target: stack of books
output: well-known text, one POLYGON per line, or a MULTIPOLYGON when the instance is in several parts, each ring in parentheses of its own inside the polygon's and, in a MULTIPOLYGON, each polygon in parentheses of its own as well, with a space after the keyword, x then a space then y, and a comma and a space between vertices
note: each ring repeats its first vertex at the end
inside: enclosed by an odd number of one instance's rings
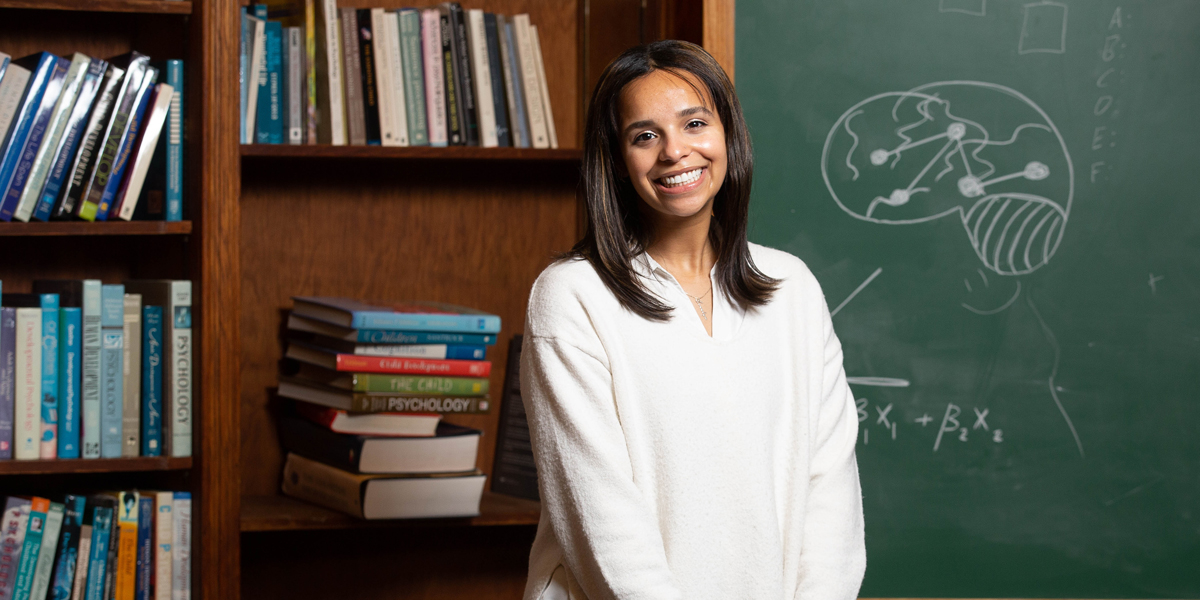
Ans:
POLYGON ((280 379, 278 394, 294 401, 279 425, 281 441, 289 452, 282 489, 287 494, 366 519, 477 516, 485 477, 475 467, 481 431, 442 422, 443 414, 484 414, 490 410, 488 346, 495 344, 501 318, 465 307, 434 303, 413 303, 385 306, 342 298, 295 297, 292 313, 288 316, 285 372, 280 379))
POLYGON ((192 455, 192 397, 191 281, 143 280, 110 285, 91 280, 34 280, 31 293, 0 295, 0 460, 83 459, 159 456, 187 457, 192 455))
POLYGON ((121 491, 89 495, 68 494, 55 501, 41 497, 8 496, 0 522, 0 598, 43 600, 47 598, 77 600, 170 600, 191 597, 191 495, 187 492, 157 491, 121 491))
POLYGON ((183 63, 177 59, 151 63, 150 57, 134 52, 105 60, 75 53, 69 60, 44 51, 16 59, 0 51, 0 220, 37 221, 81 219, 87 221, 122 220, 155 220, 178 221, 182 219, 183 63))
POLYGON ((510 16, 463 8, 458 2, 446 2, 428 9, 338 8, 336 0, 276 0, 243 10, 240 72, 242 143, 409 146, 558 147, 537 26, 525 14, 510 16))

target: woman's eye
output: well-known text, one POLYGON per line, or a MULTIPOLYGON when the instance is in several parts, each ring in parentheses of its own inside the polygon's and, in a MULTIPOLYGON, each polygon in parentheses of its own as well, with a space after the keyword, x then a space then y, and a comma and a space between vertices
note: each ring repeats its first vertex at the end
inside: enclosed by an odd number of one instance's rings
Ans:
POLYGON ((693 119, 687 123, 686 128, 693 128, 702 127, 706 125, 704 121, 697 119, 693 119))
POLYGON ((648 132, 644 132, 638 135, 633 139, 634 143, 641 143, 654 138, 654 134, 648 132))

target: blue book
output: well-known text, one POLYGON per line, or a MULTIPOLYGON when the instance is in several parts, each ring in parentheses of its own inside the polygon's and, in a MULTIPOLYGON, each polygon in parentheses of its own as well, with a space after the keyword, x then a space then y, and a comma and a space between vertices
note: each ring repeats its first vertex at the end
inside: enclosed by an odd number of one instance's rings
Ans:
POLYGON ((122 454, 123 406, 124 286, 119 284, 102 285, 101 312, 101 326, 100 413, 100 454, 102 458, 120 458, 122 454))
POLYGON ((0 201, 0 205, 13 207, 13 214, 20 220, 29 220, 31 206, 19 208, 20 201, 33 170, 33 165, 48 129, 53 112, 63 88, 70 62, 52 55, 53 66, 44 88, 39 106, 36 108, 24 149, 19 156, 9 185, 0 201))
POLYGON ((6 54, 0 53, 0 79, 2 79, 5 72, 6 72, 8 64, 10 63, 11 57, 6 54))
POLYGON ((40 445, 40 454, 43 459, 56 458, 58 446, 57 436, 58 408, 59 324, 60 317, 59 294, 39 294, 43 317, 42 332, 41 432, 40 445))
POLYGON ((58 458, 71 459, 80 458, 82 337, 82 307, 65 307, 60 310, 59 337, 58 394, 58 458))
POLYGON ((444 303, 422 302, 399 303, 390 305, 374 305, 347 298, 329 297, 293 297, 294 304, 293 313, 298 315, 348 328, 470 333, 499 333, 501 326, 501 317, 473 309, 444 303))
POLYGON ((0 311, 0 460, 13 458, 13 425, 14 413, 16 309, 11 307, 2 307, 0 311))
POLYGON ((166 221, 181 222, 183 215, 183 171, 184 167, 182 138, 183 134, 184 94, 184 69, 182 60, 166 60, 165 64, 166 82, 174 88, 175 92, 168 112, 166 126, 166 171, 166 221))
POLYGON ((98 59, 92 59, 82 84, 76 101, 70 113, 66 130, 63 135, 38 203, 32 218, 42 221, 49 221, 68 171, 71 166, 80 142, 83 137, 90 108, 99 90, 104 75, 108 67, 108 62, 98 59))
POLYGON ((133 106, 134 110, 129 119, 129 127, 122 139, 114 161, 112 165, 112 173, 106 180, 94 220, 101 221, 106 220, 122 181, 128 162, 139 136, 146 110, 152 97, 158 74, 156 69, 147 66, 146 72, 137 91, 133 106))
POLYGON ((86 497, 68 494, 64 499, 65 510, 60 539, 56 553, 53 573, 48 600, 70 600, 76 567, 78 563, 78 557, 81 529, 84 523, 84 515, 86 507, 86 497))
POLYGON ((154 530, 155 500, 154 495, 144 494, 139 496, 138 507, 137 552, 136 564, 135 600, 150 600, 152 575, 154 570, 153 537, 154 530))
POLYGON ((294 315, 289 316, 287 327, 292 330, 314 333, 350 342, 365 344, 449 344, 490 346, 496 344, 498 335, 484 334, 406 331, 402 330, 362 329, 347 328, 294 315))
POLYGON ((16 580, 10 597, 14 600, 29 600, 35 570, 45 528, 47 513, 50 506, 49 499, 34 497, 32 501, 26 527, 26 531, 19 561, 16 572, 16 580))
POLYGON ((162 452, 162 347, 163 334, 161 306, 143 306, 142 383, 142 456, 160 456, 162 452))
POLYGON ((110 498, 96 497, 91 501, 95 504, 92 517, 92 537, 89 552, 89 559, 84 600, 105 600, 104 591, 110 540, 113 528, 114 520, 115 501, 110 498))
POLYGON ((281 21, 266 21, 265 26, 265 55, 264 65, 265 77, 260 78, 257 98, 256 131, 255 142, 262 144, 283 144, 282 72, 282 48, 283 38, 281 21))
POLYGON ((530 147, 530 134, 524 96, 524 89, 521 68, 521 62, 518 56, 512 22, 506 22, 504 27, 502 43, 506 45, 506 52, 509 62, 509 66, 513 81, 513 101, 516 106, 515 113, 517 117, 517 122, 511 125, 517 134, 514 138, 514 147, 530 147))
POLYGON ((484 360, 486 353, 486 346, 470 345, 447 345, 446 359, 469 360, 484 360))
MULTIPOLYGON (((24 94, 18 106, 9 130, 0 146, 4 153, 0 157, 0 189, 6 192, 13 177, 18 162, 22 155, 49 80, 58 62, 58 58, 47 52, 40 52, 11 62, 31 70, 31 75, 24 94)), ((17 202, 0 202, 0 220, 10 221, 17 202)), ((6 199, 7 195, 1 197, 6 199)))

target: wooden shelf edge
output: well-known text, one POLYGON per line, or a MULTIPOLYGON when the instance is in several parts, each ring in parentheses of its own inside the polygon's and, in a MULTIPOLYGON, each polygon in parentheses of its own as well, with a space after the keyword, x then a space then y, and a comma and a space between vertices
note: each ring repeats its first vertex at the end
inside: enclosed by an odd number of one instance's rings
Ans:
POLYGON ((14 222, 0 223, 0 237, 77 236, 118 235, 187 235, 192 233, 192 223, 188 221, 171 222, 159 221, 110 221, 106 222, 51 222, 47 223, 37 222, 14 222))
POLYGON ((253 144, 240 146, 241 158, 319 158, 397 160, 401 159, 418 160, 472 160, 576 162, 582 160, 582 149, 486 148, 460 146, 452 147, 390 147, 366 146, 298 145, 253 144))
POLYGON ((152 14, 192 14, 192 1, 162 0, 0 0, 0 8, 10 8, 91 12, 147 13, 152 14))
POLYGON ((192 457, 138 457, 136 458, 102 459, 61 459, 39 460, 10 460, 0 461, 0 475, 66 474, 186 470, 192 468, 192 457))
POLYGON ((485 491, 481 503, 481 516, 467 518, 383 520, 364 520, 282 495, 266 496, 243 496, 241 504, 241 529, 242 533, 313 530, 350 529, 424 526, 481 526, 536 525, 540 517, 540 503, 532 501, 485 491))

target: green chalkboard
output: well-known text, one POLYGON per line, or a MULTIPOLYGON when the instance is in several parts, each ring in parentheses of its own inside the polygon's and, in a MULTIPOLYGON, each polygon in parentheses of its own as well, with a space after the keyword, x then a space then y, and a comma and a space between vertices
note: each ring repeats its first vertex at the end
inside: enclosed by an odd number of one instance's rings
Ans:
POLYGON ((805 260, 822 284, 845 350, 845 366, 860 409, 859 462, 864 491, 868 560, 863 596, 954 597, 1200 598, 1200 2, 1169 0, 740 0, 737 4, 737 86, 754 141, 756 160, 750 240, 790 251, 805 260))

